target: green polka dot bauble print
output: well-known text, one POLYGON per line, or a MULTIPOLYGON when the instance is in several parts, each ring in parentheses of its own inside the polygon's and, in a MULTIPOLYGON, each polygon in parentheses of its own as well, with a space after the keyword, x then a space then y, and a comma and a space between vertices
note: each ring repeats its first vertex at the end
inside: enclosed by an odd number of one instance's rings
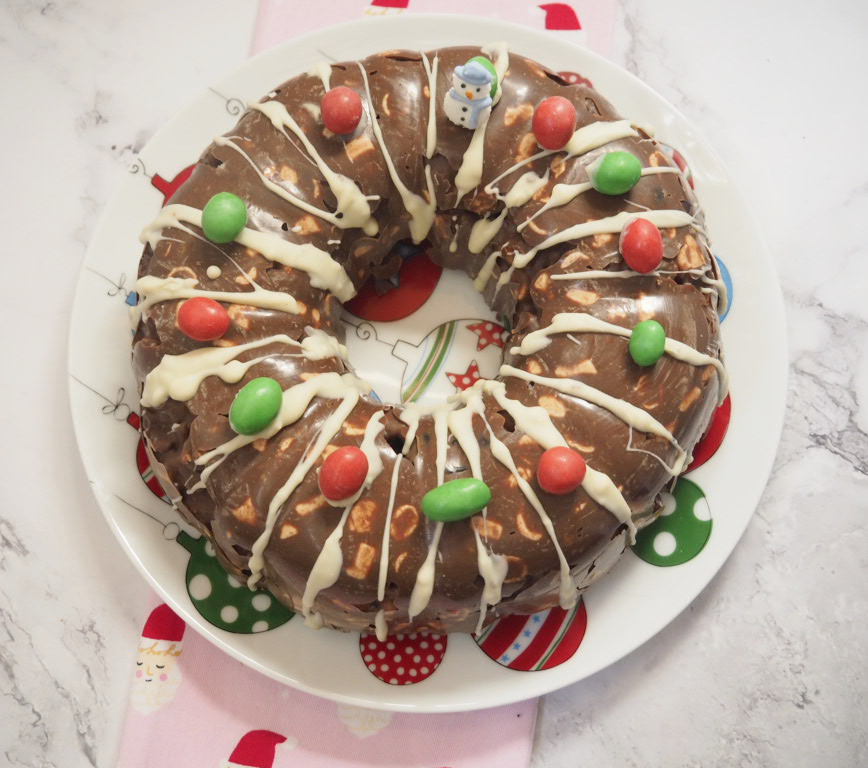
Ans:
POLYGON ((284 625, 294 614, 265 590, 250 591, 246 585, 227 573, 216 557, 213 546, 204 536, 196 538, 182 531, 176 539, 191 554, 185 577, 188 593, 195 607, 208 622, 221 629, 238 634, 260 633, 284 625))
POLYGON ((683 564, 697 556, 705 546, 711 534, 712 524, 710 509, 704 493, 700 487, 688 479, 679 478, 672 494, 664 494, 664 508, 657 520, 637 534, 633 551, 643 560, 655 566, 670 566, 683 564))

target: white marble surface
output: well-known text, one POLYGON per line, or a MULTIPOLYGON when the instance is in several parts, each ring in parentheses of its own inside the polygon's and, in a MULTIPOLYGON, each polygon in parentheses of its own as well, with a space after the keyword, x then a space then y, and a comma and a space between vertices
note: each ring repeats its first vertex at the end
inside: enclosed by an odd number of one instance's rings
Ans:
MULTIPOLYGON (((780 274, 788 309, 791 375, 786 426, 771 482, 744 539, 713 583, 676 622, 640 650, 592 679, 545 697, 534 752, 534 766, 816 766, 868 765, 868 693, 863 650, 868 639, 868 592, 863 583, 868 554, 868 359, 867 251, 863 231, 868 212, 868 164, 863 135, 868 116, 863 79, 868 67, 868 4, 839 0, 823 5, 789 1, 746 4, 624 0, 614 58, 675 103, 719 149, 761 220, 780 274)), ((255 3, 7 0, 0 7, 0 84, 4 241, 0 336, 4 361, 0 386, 0 461, 5 477, 0 498, 0 766, 113 766, 133 647, 142 621, 147 589, 116 545, 86 487, 73 440, 66 393, 66 329, 74 283, 96 216, 137 148, 188 99, 248 55, 255 3)))

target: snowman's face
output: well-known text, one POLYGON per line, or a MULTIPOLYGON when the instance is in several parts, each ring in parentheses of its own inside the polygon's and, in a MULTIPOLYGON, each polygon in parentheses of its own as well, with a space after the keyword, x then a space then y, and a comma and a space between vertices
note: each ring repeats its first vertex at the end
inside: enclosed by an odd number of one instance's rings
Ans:
POLYGON ((460 78, 457 72, 453 72, 452 83, 454 89, 463 96, 469 100, 477 100, 486 97, 491 89, 490 85, 473 85, 460 78))

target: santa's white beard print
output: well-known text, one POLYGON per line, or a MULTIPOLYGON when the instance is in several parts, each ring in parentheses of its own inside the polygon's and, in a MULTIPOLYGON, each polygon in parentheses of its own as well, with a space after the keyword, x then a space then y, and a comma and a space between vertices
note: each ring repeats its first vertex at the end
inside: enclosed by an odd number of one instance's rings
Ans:
POLYGON ((177 664, 173 668, 162 675, 152 676, 145 674, 134 676, 130 697, 132 706, 139 712, 143 714, 149 714, 159 709, 172 700, 175 696, 178 687, 181 681, 181 671, 177 664))

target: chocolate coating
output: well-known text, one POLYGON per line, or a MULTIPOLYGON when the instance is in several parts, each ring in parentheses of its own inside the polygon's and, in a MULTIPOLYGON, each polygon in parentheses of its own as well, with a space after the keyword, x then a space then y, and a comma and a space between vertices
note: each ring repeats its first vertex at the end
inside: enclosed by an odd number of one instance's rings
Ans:
MULTIPOLYGON (((589 270, 625 270, 615 235, 597 235, 544 250, 496 292, 497 281, 519 254, 575 224, 642 208, 685 210, 698 224, 664 231, 664 270, 716 270, 701 230, 702 216, 692 193, 679 173, 646 176, 625 196, 606 196, 592 190, 544 213, 519 233, 516 227, 548 201, 553 185, 588 181, 585 166, 605 151, 629 150, 646 166, 672 165, 657 143, 645 135, 617 140, 577 158, 554 153, 516 171, 497 184, 503 194, 527 170, 550 174, 547 184, 526 204, 510 210, 499 233, 482 253, 471 254, 467 245, 472 222, 501 212, 503 203, 480 187, 456 204, 455 177, 472 134, 448 121, 437 103, 437 149, 430 163, 438 211, 429 239, 435 262, 476 276, 491 251, 501 251, 484 294, 491 307, 512 319, 504 362, 542 376, 571 377, 647 410, 689 451, 708 426, 721 385, 712 366, 690 366, 666 355, 650 369, 631 362, 624 337, 598 333, 558 334, 536 355, 511 357, 508 349, 561 312, 583 312, 629 328, 648 317, 661 321, 669 336, 712 356, 720 356, 719 324, 711 295, 697 273, 608 279, 552 279, 554 275, 589 270)), ((509 564, 502 602, 488 610, 489 620, 511 613, 532 613, 558 604, 558 560, 553 542, 508 469, 491 455, 487 428, 478 415, 472 421, 481 449, 482 473, 493 494, 486 514, 444 525, 432 597, 426 609, 410 622, 407 604, 436 526, 421 513, 421 497, 437 484, 432 419, 424 417, 399 471, 391 526, 386 599, 377 602, 377 580, 393 467, 408 428, 398 417, 401 408, 362 398, 329 446, 358 445, 367 421, 381 409, 385 428, 375 445, 385 467, 352 508, 342 537, 343 568, 336 584, 320 592, 315 607, 329 627, 368 631, 382 607, 391 632, 427 629, 439 632, 472 631, 477 623, 482 580, 478 571, 474 527, 509 564)), ((249 227, 329 251, 359 288, 371 275, 388 279, 401 265, 390 253, 397 240, 409 238, 408 216, 392 182, 369 121, 378 120, 398 173, 409 189, 423 195, 429 87, 419 52, 395 51, 365 59, 374 108, 354 139, 338 138, 325 130, 310 107, 323 99, 321 79, 300 74, 263 98, 282 102, 332 170, 354 179, 371 202, 380 229, 376 237, 336 226, 302 210, 268 189, 246 159, 232 148, 211 144, 172 201, 201 209, 216 192, 232 192, 247 203, 249 227)), ((272 377, 286 389, 317 373, 346 371, 340 358, 311 361, 275 344, 240 353, 240 361, 268 355, 232 385, 214 376, 205 379, 192 399, 143 410, 143 430, 155 472, 184 518, 211 539, 224 566, 239 579, 246 577, 251 546, 263 530, 268 506, 334 408, 334 401, 316 397, 302 418, 273 437, 232 452, 199 491, 200 469, 194 459, 234 437, 227 417, 235 393, 254 377, 272 377)), ((304 308, 298 315, 228 303, 232 325, 219 344, 235 345, 282 333, 302 340, 307 325, 340 336, 340 303, 310 283, 307 273, 277 264, 233 242, 220 249, 185 231, 175 230, 141 258, 139 275, 195 277, 206 290, 248 292, 252 278, 260 287, 293 295, 304 308), (205 270, 216 261, 223 273, 211 280, 205 270)), ((671 465, 676 448, 656 436, 636 433, 609 411, 520 378, 505 378, 507 395, 527 406, 543 406, 565 438, 594 469, 610 476, 628 503, 638 528, 655 517, 658 494, 672 476, 647 450, 671 465)), ((484 396, 485 417, 543 503, 581 590, 603 574, 627 545, 626 527, 581 488, 560 497, 543 492, 537 485, 535 470, 543 448, 518 428, 492 397, 484 396)), ((576 107, 578 126, 620 119, 610 104, 587 86, 571 85, 535 62, 512 53, 499 104, 493 108, 484 143, 483 184, 538 150, 530 126, 535 105, 548 96, 564 96, 576 107)), ((286 605, 299 610, 308 574, 343 510, 328 505, 317 484, 320 459, 283 506, 265 556, 264 585, 286 605)), ((248 110, 229 134, 267 177, 310 205, 335 211, 336 198, 297 140, 286 138, 261 112, 248 110)), ((210 344, 192 340, 176 326, 178 301, 164 301, 144 312, 133 341, 133 364, 140 384, 166 354, 178 355, 210 344)), ((480 52, 475 48, 441 48, 435 97, 441 103, 454 68, 480 52)), ((356 63, 332 64, 331 87, 343 85, 365 94, 356 63)), ((445 480, 471 476, 467 458, 452 438, 448 447, 445 480)))

